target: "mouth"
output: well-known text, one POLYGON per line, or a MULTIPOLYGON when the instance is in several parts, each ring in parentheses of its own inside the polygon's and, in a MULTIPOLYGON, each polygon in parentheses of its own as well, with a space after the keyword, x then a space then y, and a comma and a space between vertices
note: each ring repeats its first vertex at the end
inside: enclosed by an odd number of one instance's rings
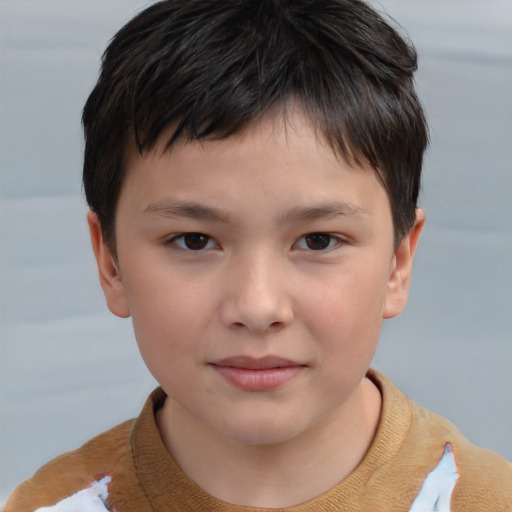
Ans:
POLYGON ((261 358, 254 358, 246 356, 236 356, 217 361, 210 364, 214 371, 230 384, 245 391, 268 391, 276 389, 293 379, 307 367, 303 364, 290 360, 274 356, 268 356, 261 358))

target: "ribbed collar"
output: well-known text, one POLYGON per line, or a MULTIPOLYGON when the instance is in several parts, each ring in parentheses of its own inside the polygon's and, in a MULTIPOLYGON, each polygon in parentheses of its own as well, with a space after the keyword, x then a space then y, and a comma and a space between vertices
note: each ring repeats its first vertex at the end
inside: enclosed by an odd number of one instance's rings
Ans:
MULTIPOLYGON (((176 510, 183 512, 201 512, 208 511, 231 512, 255 512, 269 509, 254 508, 230 504, 213 497, 204 491, 183 473, 165 447, 156 424, 155 413, 164 403, 166 396, 161 388, 157 388, 150 396, 134 426, 131 437, 137 479, 155 512, 169 512, 176 510)), ((383 397, 381 416, 377 433, 365 457, 356 469, 340 483, 325 493, 303 504, 288 508, 278 509, 270 509, 292 512, 335 511, 344 510, 349 511, 358 510, 359 497, 364 495, 365 487, 378 468, 382 468, 392 461, 398 452, 409 430, 411 423, 411 411, 407 399, 386 377, 370 369, 368 376, 378 387, 383 397)))

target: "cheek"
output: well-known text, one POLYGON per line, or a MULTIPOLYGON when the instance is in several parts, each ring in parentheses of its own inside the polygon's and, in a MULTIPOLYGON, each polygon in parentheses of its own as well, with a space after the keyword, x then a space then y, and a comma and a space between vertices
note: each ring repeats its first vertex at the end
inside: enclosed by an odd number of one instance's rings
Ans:
POLYGON ((162 273, 155 277, 146 272, 146 276, 139 274, 136 280, 132 280, 126 287, 128 300, 136 338, 142 355, 151 371, 154 372, 153 366, 166 366, 183 363, 185 354, 198 354, 201 350, 201 335, 211 320, 211 312, 207 306, 212 304, 213 300, 208 294, 204 287, 196 287, 189 283, 184 283, 170 278, 162 279, 162 273))
POLYGON ((309 283, 308 292, 303 294, 309 300, 303 302, 302 310, 310 329, 320 333, 323 341, 332 343, 335 349, 343 345, 343 350, 355 353, 367 350, 368 345, 372 346, 376 343, 379 335, 382 321, 382 314, 386 296, 387 284, 387 265, 375 265, 375 261, 362 261, 360 265, 356 265, 325 280, 309 283))

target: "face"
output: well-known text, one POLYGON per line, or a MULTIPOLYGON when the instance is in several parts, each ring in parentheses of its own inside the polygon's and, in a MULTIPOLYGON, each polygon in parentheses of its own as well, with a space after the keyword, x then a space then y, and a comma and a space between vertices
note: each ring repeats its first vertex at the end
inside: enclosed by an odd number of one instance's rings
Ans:
POLYGON ((306 119, 298 112, 284 123, 279 115, 268 116, 239 134, 222 141, 183 143, 166 152, 160 147, 141 157, 135 150, 129 154, 127 175, 120 195, 116 220, 117 259, 114 264, 93 213, 89 219, 101 280, 110 309, 119 316, 131 315, 139 347, 148 368, 172 400, 203 427, 219 436, 244 443, 277 443, 293 438, 346 407, 363 381, 378 340, 382 319, 398 314, 405 304, 415 236, 405 238, 397 249, 394 243, 392 217, 387 194, 371 168, 351 167, 315 136, 306 119))

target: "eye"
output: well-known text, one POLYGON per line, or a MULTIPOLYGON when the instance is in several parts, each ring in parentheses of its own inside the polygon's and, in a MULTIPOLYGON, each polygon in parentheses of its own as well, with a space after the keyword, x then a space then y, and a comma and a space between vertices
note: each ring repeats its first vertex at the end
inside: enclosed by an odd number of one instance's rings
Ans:
POLYGON ((342 242, 339 237, 326 233, 310 233, 300 238, 296 245, 297 248, 302 249, 307 249, 315 251, 324 251, 332 248, 342 242))
POLYGON ((207 249, 215 248, 216 246, 215 242, 207 235, 200 233, 184 233, 173 237, 169 242, 175 245, 182 249, 190 251, 199 251, 207 249))

